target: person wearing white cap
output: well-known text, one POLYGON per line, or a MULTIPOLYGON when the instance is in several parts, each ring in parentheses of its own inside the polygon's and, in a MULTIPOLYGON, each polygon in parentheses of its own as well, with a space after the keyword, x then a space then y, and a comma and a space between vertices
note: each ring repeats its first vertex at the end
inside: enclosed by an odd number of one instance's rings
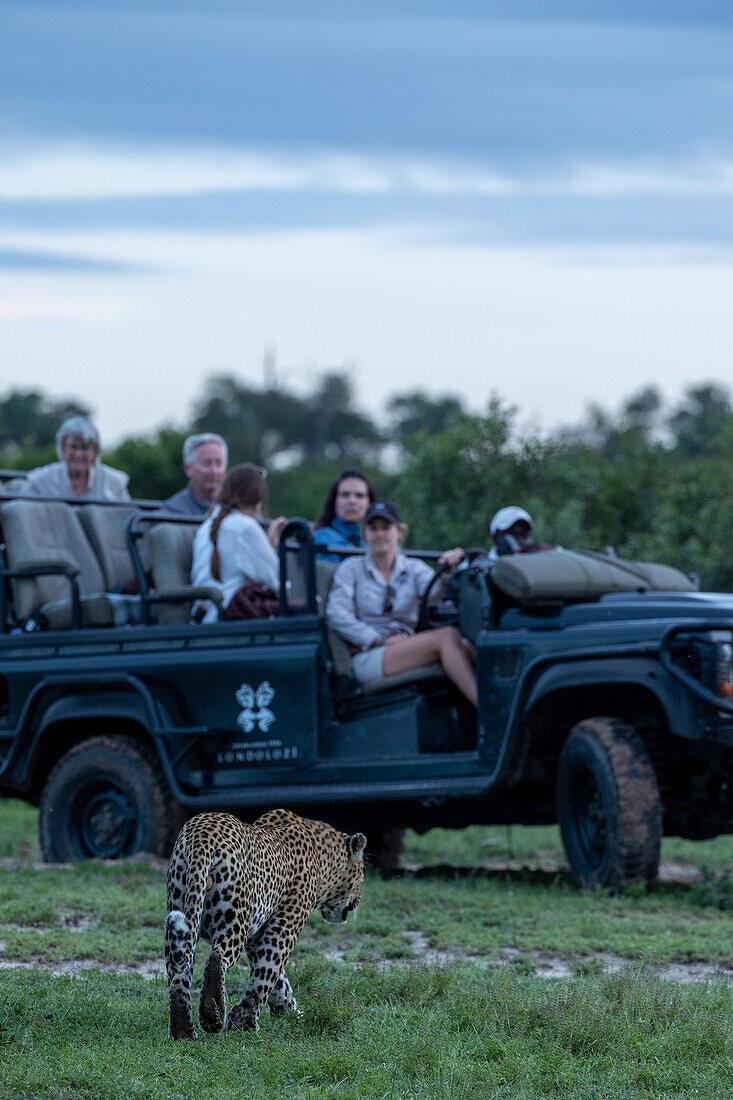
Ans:
POLYGON ((533 521, 526 509, 513 505, 504 507, 495 513, 490 524, 490 529, 493 545, 489 553, 489 560, 494 561, 501 556, 516 553, 528 553, 551 549, 552 545, 534 540, 532 535, 533 521))

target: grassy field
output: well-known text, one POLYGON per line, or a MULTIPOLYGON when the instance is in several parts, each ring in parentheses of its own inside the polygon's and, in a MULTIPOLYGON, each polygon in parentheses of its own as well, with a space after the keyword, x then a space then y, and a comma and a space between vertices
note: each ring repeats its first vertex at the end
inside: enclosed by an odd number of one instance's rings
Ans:
MULTIPOLYGON (((733 1097, 733 889, 729 893, 733 848, 731 837, 699 844, 665 841, 665 880, 649 893, 632 886, 620 897, 580 892, 568 881, 556 829, 473 829, 408 837, 405 875, 386 882, 368 873, 359 919, 339 928, 312 917, 288 967, 303 1018, 262 1018, 259 1034, 204 1036, 194 1045, 168 1041, 166 985, 161 973, 164 872, 156 862, 39 867, 35 810, 11 800, 0 804, 0 1097, 276 1097, 365 1097, 610 1098, 733 1097)), ((242 996, 247 970, 236 966, 229 974, 229 1003, 242 996)), ((202 943, 195 973, 199 981, 207 949, 202 943)))

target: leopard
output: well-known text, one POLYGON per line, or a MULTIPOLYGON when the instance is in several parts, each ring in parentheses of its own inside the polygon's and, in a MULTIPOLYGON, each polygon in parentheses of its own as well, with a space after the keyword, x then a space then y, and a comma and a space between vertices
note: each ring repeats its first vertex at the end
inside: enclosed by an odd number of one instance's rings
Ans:
POLYGON ((272 1016, 288 1012, 301 1014, 284 967, 311 912, 318 909, 328 923, 344 923, 361 901, 366 839, 362 832, 349 835, 325 823, 301 817, 288 810, 274 808, 249 825, 227 812, 200 813, 185 823, 179 833, 168 865, 165 934, 165 956, 169 990, 169 1035, 173 1040, 197 1038, 191 1008, 191 983, 196 948, 200 937, 211 944, 204 971, 198 1010, 199 1025, 207 1034, 226 1030, 259 1031, 259 1017, 266 1004, 272 1016), (226 1013, 225 975, 245 951, 251 966, 243 998, 226 1013))

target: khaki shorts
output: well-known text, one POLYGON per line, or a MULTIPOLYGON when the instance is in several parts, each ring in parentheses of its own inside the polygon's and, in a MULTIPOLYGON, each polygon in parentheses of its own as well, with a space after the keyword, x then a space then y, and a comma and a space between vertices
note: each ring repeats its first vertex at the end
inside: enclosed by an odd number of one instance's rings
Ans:
POLYGON ((382 668, 384 651, 385 647, 383 645, 355 654, 352 659, 352 665, 354 674, 361 684, 367 685, 381 681, 384 677, 382 668))

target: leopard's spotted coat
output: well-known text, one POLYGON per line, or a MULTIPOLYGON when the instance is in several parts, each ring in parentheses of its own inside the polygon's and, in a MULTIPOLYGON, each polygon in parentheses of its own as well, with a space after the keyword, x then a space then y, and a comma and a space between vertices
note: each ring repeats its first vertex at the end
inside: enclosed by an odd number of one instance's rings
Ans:
POLYGON ((259 1015, 266 1002, 274 1013, 298 1008, 284 968, 310 912, 317 907, 328 922, 345 922, 348 912, 359 904, 366 838, 360 833, 349 836, 324 823, 302 818, 286 810, 271 810, 249 825, 226 813, 203 813, 186 822, 177 839, 168 867, 165 950, 170 1002, 170 1033, 173 1038, 196 1038, 191 1009, 191 979, 195 950, 200 935, 211 943, 211 952, 206 965, 199 1005, 199 1022, 206 1032, 219 1032, 225 1024, 225 973, 246 949, 250 964, 250 973, 244 997, 226 1017, 226 1028, 257 1029, 259 1015))

